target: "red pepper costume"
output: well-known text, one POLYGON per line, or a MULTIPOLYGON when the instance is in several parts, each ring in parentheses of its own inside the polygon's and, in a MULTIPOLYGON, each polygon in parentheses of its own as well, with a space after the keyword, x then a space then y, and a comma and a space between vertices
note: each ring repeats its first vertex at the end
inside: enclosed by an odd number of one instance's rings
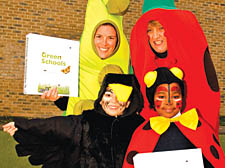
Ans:
POLYGON ((211 167, 219 168, 223 168, 225 164, 225 159, 223 151, 218 140, 218 138, 213 130, 203 119, 199 118, 197 130, 192 130, 182 125, 178 122, 172 123, 166 132, 161 135, 157 134, 150 126, 150 121, 147 121, 137 128, 137 129, 134 133, 127 151, 126 156, 124 160, 123 168, 134 168, 133 161, 133 157, 138 153, 143 153, 156 151, 173 150, 186 149, 197 148, 201 148, 204 157, 203 162, 204 160, 204 166, 208 168, 211 167), (164 143, 169 141, 174 144, 170 148, 168 144, 164 143), (168 136, 168 131, 170 133, 168 136))
MULTIPOLYGON (((131 52, 131 59, 134 72, 139 81, 143 95, 145 95, 145 91, 144 76, 148 71, 152 71, 158 67, 166 67, 170 68, 174 66, 181 68, 185 73, 184 79, 188 88, 186 91, 187 95, 186 100, 186 110, 195 107, 203 118, 208 122, 218 135, 219 125, 220 94, 216 74, 210 55, 207 42, 203 32, 195 16, 189 11, 174 9, 164 9, 156 8, 158 9, 153 9, 143 14, 137 22, 132 31, 130 44, 131 52), (165 30, 165 35, 167 38, 168 49, 166 58, 158 58, 151 49, 148 41, 147 30, 147 25, 150 20, 156 20, 160 22, 165 30)), ((142 114, 146 119, 156 114, 149 112, 146 96, 145 96, 145 107, 142 114)))

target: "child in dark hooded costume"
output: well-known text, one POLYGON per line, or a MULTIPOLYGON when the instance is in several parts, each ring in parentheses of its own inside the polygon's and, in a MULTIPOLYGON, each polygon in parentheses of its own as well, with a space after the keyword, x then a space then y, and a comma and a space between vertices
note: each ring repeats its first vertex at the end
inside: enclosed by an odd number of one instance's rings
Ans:
POLYGON ((92 167, 105 168, 121 168, 129 142, 134 131, 144 120, 139 114, 143 106, 143 99, 137 79, 134 75, 114 74, 107 74, 103 82, 97 99, 95 102, 95 106, 93 110, 84 111, 82 115, 63 117, 64 116, 45 119, 34 119, 30 120, 24 119, 17 119, 13 122, 7 124, 3 126, 4 131, 14 135, 15 140, 19 143, 16 147, 16 149, 18 156, 25 156, 30 155, 29 160, 32 165, 42 165, 46 168, 88 168, 92 167))
POLYGON ((163 151, 167 151, 187 149, 201 148, 203 156, 204 167, 209 168, 214 168, 212 167, 220 168, 224 167, 225 163, 224 153, 220 145, 218 137, 214 131, 198 114, 195 108, 189 110, 184 112, 182 111, 184 103, 185 88, 183 79, 183 72, 178 68, 174 67, 170 69, 162 67, 147 73, 144 80, 146 85, 146 96, 150 104, 150 108, 154 109, 158 114, 160 116, 154 116, 137 128, 133 135, 124 161, 124 168, 130 168, 134 167, 133 162, 133 157, 138 153, 142 153, 163 151))

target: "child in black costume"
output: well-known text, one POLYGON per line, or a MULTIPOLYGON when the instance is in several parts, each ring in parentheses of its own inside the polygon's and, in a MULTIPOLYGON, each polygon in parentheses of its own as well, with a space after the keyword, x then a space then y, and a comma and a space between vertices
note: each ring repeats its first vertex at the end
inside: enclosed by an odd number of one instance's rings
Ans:
POLYGON ((82 115, 77 116, 59 117, 54 117, 46 119, 34 119, 30 120, 24 119, 16 119, 15 122, 9 123, 3 126, 3 130, 14 136, 15 140, 19 143, 16 147, 17 154, 20 156, 25 156, 30 155, 29 160, 32 165, 43 165, 44 168, 80 168, 78 167, 88 168, 92 167, 99 168, 121 168, 126 151, 133 132, 144 120, 139 114, 143 106, 143 99, 137 79, 134 75, 114 74, 108 74, 104 79, 99 94, 98 98, 95 102, 95 106, 93 110, 84 111, 82 115))

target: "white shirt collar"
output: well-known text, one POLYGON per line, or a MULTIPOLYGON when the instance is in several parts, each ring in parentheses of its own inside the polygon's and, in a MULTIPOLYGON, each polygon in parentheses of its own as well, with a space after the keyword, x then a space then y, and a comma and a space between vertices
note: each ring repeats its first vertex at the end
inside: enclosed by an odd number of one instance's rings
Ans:
POLYGON ((171 118, 175 118, 181 115, 181 112, 179 112, 174 116, 171 118))

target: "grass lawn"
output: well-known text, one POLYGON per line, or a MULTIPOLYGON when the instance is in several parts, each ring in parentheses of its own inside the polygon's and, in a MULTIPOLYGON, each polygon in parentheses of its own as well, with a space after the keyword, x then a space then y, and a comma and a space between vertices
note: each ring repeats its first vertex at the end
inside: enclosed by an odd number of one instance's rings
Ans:
POLYGON ((219 135, 220 142, 224 152, 225 154, 225 134, 221 134, 223 135, 219 135))
MULTIPOLYGON (((15 146, 16 142, 14 141, 12 137, 2 131, 0 131, 0 150, 1 148, 0 157, 0 167, 3 168, 41 168, 41 166, 31 166, 28 161, 27 157, 17 157, 17 155, 15 151, 15 146)), ((220 141, 224 151, 225 151, 225 134, 221 135, 220 136, 220 141)))
POLYGON ((0 168, 41 168, 41 166, 31 166, 27 158, 28 157, 18 157, 15 150, 15 145, 16 143, 12 137, 6 133, 5 133, 2 131, 0 131, 0 150, 1 148, 0 157, 0 168))

